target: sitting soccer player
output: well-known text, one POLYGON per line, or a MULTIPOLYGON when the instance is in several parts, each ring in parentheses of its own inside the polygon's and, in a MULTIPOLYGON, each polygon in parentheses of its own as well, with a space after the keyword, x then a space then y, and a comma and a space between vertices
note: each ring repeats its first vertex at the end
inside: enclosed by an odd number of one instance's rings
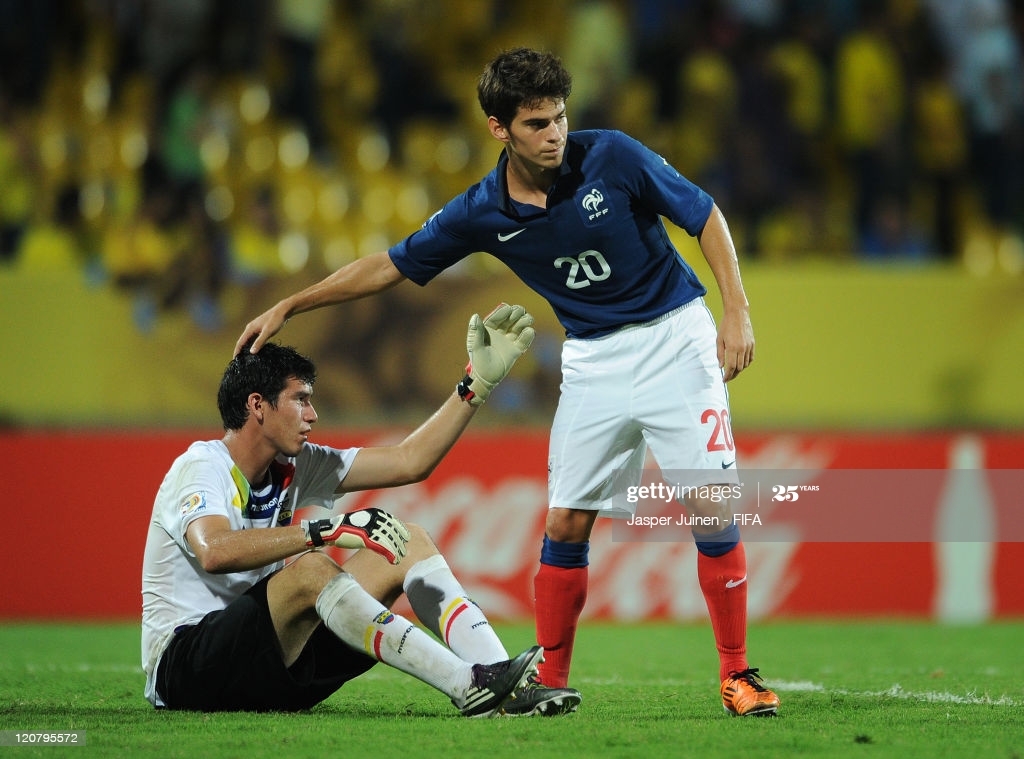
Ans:
POLYGON ((537 645, 511 659, 480 609, 471 601, 424 529, 373 508, 295 524, 292 513, 311 504, 328 507, 344 492, 401 485, 424 479, 450 450, 479 407, 533 340, 532 317, 521 307, 502 304, 484 320, 473 315, 466 340, 471 360, 467 375, 438 411, 398 445, 339 450, 307 441, 317 416, 311 401, 316 374, 313 362, 292 349, 269 343, 257 355, 244 350, 228 364, 217 398, 225 433, 221 440, 195 442, 173 463, 156 496, 143 561, 142 651, 147 699, 157 707, 192 710, 298 710, 313 707, 380 660, 444 692, 465 716, 556 714, 575 710, 581 696, 573 689, 540 687, 534 676, 544 650, 537 645), (404 591, 417 618, 445 644, 388 609, 404 591), (318 548, 327 545, 359 549, 341 567, 318 548))

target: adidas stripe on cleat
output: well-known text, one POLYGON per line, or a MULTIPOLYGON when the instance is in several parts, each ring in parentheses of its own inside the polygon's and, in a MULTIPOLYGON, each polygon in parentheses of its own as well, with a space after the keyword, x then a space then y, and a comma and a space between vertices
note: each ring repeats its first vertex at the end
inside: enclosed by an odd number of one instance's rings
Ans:
POLYGON ((722 697, 723 707, 728 713, 738 716, 774 716, 780 704, 778 696, 761 684, 762 680, 756 668, 749 668, 740 672, 734 672, 722 683, 720 692, 722 697))
POLYGON ((472 682, 467 692, 460 710, 463 715, 469 717, 489 717, 498 712, 503 702, 518 688, 524 685, 532 675, 536 674, 538 664, 543 661, 543 647, 534 646, 512 659, 488 665, 474 664, 472 670, 472 682))

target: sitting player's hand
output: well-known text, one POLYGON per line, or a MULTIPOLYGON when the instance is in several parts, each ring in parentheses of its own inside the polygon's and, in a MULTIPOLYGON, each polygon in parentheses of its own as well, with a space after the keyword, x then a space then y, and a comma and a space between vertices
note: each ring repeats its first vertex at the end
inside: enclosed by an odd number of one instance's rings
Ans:
POLYGON ((345 548, 368 548, 380 554, 393 564, 398 564, 406 554, 406 544, 412 536, 407 527, 396 517, 385 511, 375 508, 367 508, 326 519, 301 522, 307 534, 307 545, 315 547, 323 545, 334 545, 345 548))
POLYGON ((502 303, 483 319, 477 313, 471 317, 467 335, 467 349, 470 360, 466 370, 467 376, 460 387, 460 395, 474 405, 480 405, 486 401, 494 387, 509 373, 516 360, 529 348, 535 336, 532 326, 534 319, 522 306, 502 303))

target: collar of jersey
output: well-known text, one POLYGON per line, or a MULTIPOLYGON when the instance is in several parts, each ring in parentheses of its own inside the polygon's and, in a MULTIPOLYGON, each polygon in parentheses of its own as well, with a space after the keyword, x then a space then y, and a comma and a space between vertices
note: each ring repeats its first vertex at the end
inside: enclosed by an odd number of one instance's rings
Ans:
MULTIPOLYGON (((506 151, 502 150, 499 156, 495 172, 497 182, 499 206, 502 213, 511 218, 524 221, 547 215, 547 210, 543 209, 534 214, 523 216, 517 210, 510 197, 507 185, 507 172, 508 156, 506 151)), ((559 176, 548 193, 549 200, 556 192, 564 177, 571 173, 570 162, 568 158, 572 143, 568 137, 566 143, 566 151, 559 169, 559 176)))

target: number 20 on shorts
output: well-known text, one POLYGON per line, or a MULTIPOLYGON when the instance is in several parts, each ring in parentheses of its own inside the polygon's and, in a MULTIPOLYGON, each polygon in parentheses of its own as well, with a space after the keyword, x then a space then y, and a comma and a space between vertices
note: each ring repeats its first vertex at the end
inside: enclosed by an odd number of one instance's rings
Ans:
POLYGON ((712 425, 711 432, 707 444, 708 452, 727 451, 733 451, 735 447, 731 431, 731 426, 729 422, 729 411, 725 409, 720 410, 708 408, 701 414, 701 425, 712 425))

